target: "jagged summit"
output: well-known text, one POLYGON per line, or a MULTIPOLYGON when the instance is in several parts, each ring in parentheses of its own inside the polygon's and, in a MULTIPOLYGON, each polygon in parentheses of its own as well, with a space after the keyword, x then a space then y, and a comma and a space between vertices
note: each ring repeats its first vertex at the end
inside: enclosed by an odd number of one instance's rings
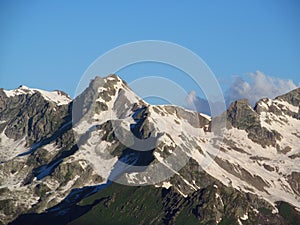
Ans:
POLYGON ((45 100, 53 102, 58 105, 62 105, 69 104, 72 100, 70 96, 64 92, 62 91, 56 90, 51 92, 42 90, 41 89, 31 88, 28 87, 24 85, 20 85, 17 89, 11 90, 3 90, 4 93, 6 97, 10 98, 22 95, 32 95, 38 93, 42 95, 42 96, 45 100))
POLYGON ((28 90, 30 88, 24 85, 21 85, 17 88, 19 89, 23 90, 21 89, 25 90, 28 90))
POLYGON ((297 107, 299 107, 300 103, 300 88, 297 88, 287 93, 277 97, 276 99, 281 99, 297 107))

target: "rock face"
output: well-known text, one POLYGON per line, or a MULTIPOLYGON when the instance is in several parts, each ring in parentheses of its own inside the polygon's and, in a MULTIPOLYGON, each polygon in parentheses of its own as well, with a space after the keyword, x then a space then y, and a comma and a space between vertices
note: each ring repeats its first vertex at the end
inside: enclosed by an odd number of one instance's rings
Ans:
POLYGON ((184 109, 180 107, 163 105, 156 106, 150 105, 141 99, 116 74, 104 78, 96 77, 85 91, 72 101, 67 95, 59 91, 47 92, 22 86, 12 91, 0 90, 0 221, 5 224, 9 223, 16 224, 96 224, 100 221, 104 224, 196 224, 297 224, 300 195, 299 185, 300 133, 299 89, 273 99, 261 99, 253 109, 246 100, 239 100, 232 103, 225 114, 227 126, 220 137, 218 132, 211 131, 212 123, 217 123, 217 119, 184 109), (111 184, 110 179, 130 186, 111 184))
MULTIPOLYGON (((247 99, 239 100, 232 103, 229 107, 227 113, 227 120, 232 126, 237 128, 243 130, 247 131, 249 138, 253 141, 265 147, 270 145, 274 146, 276 145, 276 141, 282 138, 280 134, 275 130, 270 130, 262 126, 260 122, 260 117, 258 113, 253 109, 251 107, 247 99)), ((259 106, 257 106, 257 111, 259 111, 259 106)))
POLYGON ((281 99, 286 102, 287 102, 292 105, 298 107, 299 107, 300 101, 300 89, 298 88, 290 92, 280 96, 275 99, 281 99))
MULTIPOLYGON (((18 94, 8 97, 6 93, 1 88, 0 93, 0 111, 1 109, 0 119, 2 125, 0 130, 1 132, 5 129, 4 133, 9 139, 17 140, 25 137, 27 146, 31 146, 33 144, 51 136, 58 130, 60 126, 70 119, 69 106, 68 104, 59 105, 55 102, 49 101, 43 96, 43 94, 37 91, 32 93, 29 89, 24 89, 30 93, 18 94)), ((66 95, 61 92, 57 95, 66 95)), ((25 88, 21 87, 19 88, 23 89, 25 88)))

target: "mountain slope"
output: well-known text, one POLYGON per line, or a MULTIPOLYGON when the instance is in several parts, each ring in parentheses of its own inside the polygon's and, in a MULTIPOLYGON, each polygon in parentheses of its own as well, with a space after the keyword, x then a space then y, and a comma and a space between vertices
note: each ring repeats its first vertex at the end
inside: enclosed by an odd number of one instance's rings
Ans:
POLYGON ((92 220, 101 218, 102 224, 119 222, 121 216, 124 224, 163 224, 179 224, 183 221, 194 223, 198 221, 203 224, 250 224, 257 223, 286 224, 293 223, 285 211, 297 217, 300 206, 300 168, 299 164, 300 114, 300 88, 272 100, 267 98, 260 100, 253 109, 246 100, 239 100, 231 104, 227 111, 221 117, 213 118, 175 106, 152 106, 142 100, 117 76, 111 75, 103 79, 96 77, 85 91, 72 101, 59 92, 48 94, 40 90, 21 87, 14 91, 0 90, 0 123, 1 138, 0 147, 1 162, 0 167, 0 201, 1 209, 0 220, 4 223, 14 220, 13 224, 35 224, 36 219, 46 224, 48 218, 57 219, 59 223, 87 224, 93 224, 92 220), (226 129, 216 132, 213 126, 219 123, 226 118, 226 129), (128 187, 111 183, 109 180, 134 186, 150 184, 144 187, 128 187), (149 210, 150 218, 134 216, 131 211, 143 215, 149 210), (153 202, 148 202, 147 196, 152 196, 153 202), (107 214, 107 221, 102 216, 107 214))

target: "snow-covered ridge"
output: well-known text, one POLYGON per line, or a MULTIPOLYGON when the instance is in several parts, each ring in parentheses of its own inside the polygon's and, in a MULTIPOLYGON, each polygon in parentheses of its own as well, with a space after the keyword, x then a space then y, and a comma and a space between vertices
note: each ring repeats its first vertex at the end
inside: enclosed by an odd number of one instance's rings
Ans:
POLYGON ((25 95, 27 94, 32 95, 38 92, 43 96, 45 100, 53 102, 57 104, 58 105, 63 105, 68 104, 73 100, 68 95, 60 91, 56 90, 51 92, 39 89, 31 88, 26 87, 28 86, 21 85, 20 87, 14 90, 4 90, 4 92, 8 98, 13 97, 19 95, 25 95))
POLYGON ((300 106, 295 106, 279 98, 280 99, 272 99, 264 98, 264 99, 259 100, 257 104, 265 110, 270 110, 271 105, 272 106, 281 111, 282 110, 286 110, 290 111, 294 113, 298 113, 299 109, 300 106))

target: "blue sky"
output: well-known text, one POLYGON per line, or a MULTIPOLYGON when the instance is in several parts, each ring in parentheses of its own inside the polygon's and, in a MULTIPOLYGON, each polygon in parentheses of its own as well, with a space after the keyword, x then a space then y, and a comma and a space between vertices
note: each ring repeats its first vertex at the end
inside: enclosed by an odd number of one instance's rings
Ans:
MULTIPOLYGON (((73 96, 78 83, 85 70, 95 59, 109 50, 125 43, 141 40, 161 40, 173 42, 188 48, 200 56, 209 66, 215 74, 224 90, 229 87, 235 76, 240 76, 247 80, 245 74, 259 70, 268 75, 282 79, 291 79, 297 85, 300 81, 300 2, 295 0, 209 1, 131 1, 11 1, 1 0, 0 5, 0 87, 7 89, 14 89, 21 84, 48 90, 60 89, 73 96)), ((135 79, 141 74, 148 74, 168 71, 144 67, 137 67, 133 69, 128 69, 119 75, 129 82, 135 79)), ((187 91, 195 90, 193 85, 186 82, 187 91)))

